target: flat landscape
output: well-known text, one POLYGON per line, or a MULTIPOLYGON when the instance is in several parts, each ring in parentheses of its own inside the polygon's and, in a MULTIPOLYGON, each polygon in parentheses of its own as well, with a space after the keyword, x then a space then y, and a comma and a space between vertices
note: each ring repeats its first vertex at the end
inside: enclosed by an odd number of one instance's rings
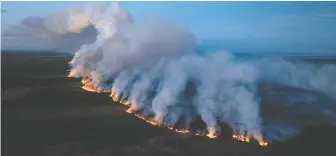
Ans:
MULTIPOLYGON (((243 143, 232 139, 230 130, 223 130, 223 134, 219 138, 213 139, 202 137, 175 133, 164 128, 155 127, 125 112, 126 108, 122 105, 115 103, 104 93, 99 94, 87 92, 81 89, 81 82, 76 79, 67 78, 68 63, 71 59, 70 55, 61 53, 33 52, 1 52, 1 72, 2 126, 2 156, 9 156, 129 156, 139 156, 174 155, 181 156, 188 155, 213 156, 286 156, 331 155, 335 153, 336 128, 328 125, 307 129, 299 136, 283 142, 273 143, 266 147, 261 147, 255 143, 243 143)), ((310 59, 312 61, 320 62, 324 60, 310 59)))

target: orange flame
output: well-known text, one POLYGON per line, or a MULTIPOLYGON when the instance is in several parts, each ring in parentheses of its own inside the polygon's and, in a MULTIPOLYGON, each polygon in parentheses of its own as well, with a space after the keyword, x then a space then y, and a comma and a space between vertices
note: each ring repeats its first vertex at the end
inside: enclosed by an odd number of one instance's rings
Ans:
POLYGON ((153 119, 152 118, 146 119, 145 117, 138 114, 134 114, 135 116, 143 120, 152 125, 158 126, 162 125, 161 124, 157 122, 153 119))
MULTIPOLYGON (((239 135, 234 133, 232 136, 234 140, 235 139, 243 142, 250 142, 250 138, 251 139, 249 136, 239 135)), ((257 139, 256 139, 258 142, 260 146, 267 146, 268 144, 269 143, 261 139, 261 137, 257 137, 257 139)))
POLYGON ((104 92, 111 92, 108 90, 103 90, 97 89, 93 87, 92 87, 89 85, 85 84, 86 85, 82 86, 82 89, 86 90, 86 91, 99 93, 104 92))
POLYGON ((128 113, 133 113, 133 112, 130 108, 125 111, 128 113))
POLYGON ((85 85, 81 87, 83 88, 81 89, 83 89, 90 92, 98 92, 99 94, 99 91, 94 88, 90 87, 86 85, 85 85))
MULTIPOLYGON (((175 129, 175 132, 180 133, 186 134, 190 132, 189 130, 185 129, 175 129)), ((171 126, 171 131, 173 129, 171 126)), ((170 129, 170 128, 169 127, 169 129, 170 129)))
POLYGON ((208 134, 206 136, 212 139, 217 137, 216 132, 217 131, 213 128, 209 128, 208 130, 208 134))
MULTIPOLYGON (((110 97, 112 97, 112 100, 126 106, 130 106, 131 104, 131 102, 127 101, 123 101, 118 98, 117 95, 117 89, 113 88, 110 90, 105 90, 103 91, 95 88, 91 85, 87 84, 87 82, 84 78, 81 82, 85 85, 81 88, 83 89, 90 92, 95 92, 99 93, 104 92, 111 92, 110 97)), ((185 134, 189 133, 191 132, 187 129, 177 129, 172 126, 161 122, 157 122, 155 119, 151 118, 147 118, 138 114, 135 114, 133 109, 132 111, 130 107, 125 111, 128 113, 133 114, 140 119, 141 119, 150 124, 156 126, 161 126, 166 127, 170 130, 175 131, 175 132, 185 134)), ((248 136, 239 135, 234 133, 232 136, 234 140, 235 139, 244 142, 250 142, 250 139, 252 139, 248 136)), ((209 127, 208 132, 206 135, 207 137, 212 139, 218 137, 214 128, 210 128, 209 127)), ((268 142, 262 140, 261 137, 256 137, 259 139, 255 139, 258 141, 259 145, 264 147, 268 145, 268 142)), ((199 132, 196 132, 195 135, 199 136, 203 136, 203 134, 199 132)))
POLYGON ((259 145, 262 146, 267 146, 269 144, 266 142, 261 140, 260 142, 259 140, 259 145))
POLYGON ((233 134, 232 137, 237 140, 244 142, 250 142, 250 137, 249 136, 245 136, 241 135, 233 134))
POLYGON ((115 96, 113 96, 112 99, 113 101, 118 102, 120 100, 115 96))
POLYGON ((86 82, 85 78, 84 80, 83 78, 81 81, 82 84, 85 84, 86 82))
POLYGON ((129 106, 131 103, 128 101, 121 101, 120 103, 126 106, 129 106))

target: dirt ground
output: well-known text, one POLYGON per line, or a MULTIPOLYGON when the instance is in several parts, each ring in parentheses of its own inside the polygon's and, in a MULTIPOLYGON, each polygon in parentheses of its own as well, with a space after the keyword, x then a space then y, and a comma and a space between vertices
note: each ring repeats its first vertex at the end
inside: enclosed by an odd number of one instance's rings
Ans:
POLYGON ((57 53, 11 53, 1 52, 2 61, 1 82, 2 88, 1 92, 2 106, 1 110, 2 124, 2 156, 124 156, 131 155, 138 156, 144 155, 148 156, 155 155, 192 155, 244 156, 266 156, 333 155, 335 150, 336 129, 327 125, 322 127, 309 129, 295 138, 282 142, 271 144, 265 148, 253 143, 243 143, 232 139, 229 132, 216 139, 210 139, 203 137, 178 134, 159 127, 154 127, 125 112, 126 108, 122 105, 114 103, 106 94, 99 94, 82 91, 79 80, 66 78, 68 65, 71 55, 57 53))

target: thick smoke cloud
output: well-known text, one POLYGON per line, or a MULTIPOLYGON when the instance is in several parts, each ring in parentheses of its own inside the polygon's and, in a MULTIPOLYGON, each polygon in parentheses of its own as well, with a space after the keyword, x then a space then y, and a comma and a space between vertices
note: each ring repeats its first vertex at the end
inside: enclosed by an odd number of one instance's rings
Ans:
POLYGON ((147 18, 135 21, 129 13, 121 8, 117 2, 110 5, 105 6, 94 4, 69 7, 45 17, 30 17, 24 20, 19 24, 12 27, 3 35, 7 37, 35 38, 38 43, 56 48, 76 49, 73 59, 69 63, 71 68, 68 77, 84 78, 86 86, 101 90, 109 89, 115 97, 121 100, 130 102, 129 112, 136 112, 149 117, 153 117, 156 122, 172 125, 183 122, 183 128, 189 128, 190 124, 198 117, 204 122, 209 133, 220 133, 220 124, 225 124, 232 128, 235 133, 259 140, 279 140, 287 138, 299 133, 307 124, 311 124, 315 121, 301 123, 294 120, 305 115, 322 117, 332 124, 336 124, 335 96, 336 92, 336 65, 317 65, 304 62, 296 62, 278 58, 241 59, 225 51, 206 52, 202 54, 196 53, 198 47, 197 42, 193 35, 188 29, 167 23, 156 18, 147 18), (282 109, 282 115, 274 117, 282 109), (289 90, 278 91, 276 87, 289 90), (325 98, 323 103, 320 102, 322 97, 325 98))
MULTIPOLYGON (((129 111, 153 116, 156 122, 172 125, 176 124, 182 117, 192 118, 183 114, 193 107, 196 112, 206 124, 208 131, 212 133, 219 132, 218 119, 228 123, 238 133, 247 135, 262 140, 261 128, 259 116, 259 105, 255 93, 251 90, 255 89, 255 82, 257 78, 257 70, 245 63, 235 63, 227 52, 218 52, 205 56, 200 56, 195 53, 197 47, 195 38, 187 29, 166 23, 155 18, 149 18, 134 22, 130 15, 115 3, 107 8, 93 12, 86 16, 98 32, 97 40, 92 44, 88 44, 81 46, 70 63, 72 68, 68 77, 82 77, 86 79, 86 83, 97 88, 105 89, 112 85, 112 90, 120 99, 128 99, 131 103, 129 111), (196 94, 191 97, 184 95, 188 84, 194 85, 196 94), (98 23, 94 22, 96 18, 101 18, 98 23), (234 123, 242 123, 237 127, 234 123), (191 102, 185 103, 187 98, 191 102), (223 96, 227 98, 220 101, 223 96)), ((80 22, 83 17, 78 15, 80 22)), ((191 122, 194 119, 186 119, 191 122)), ((189 123, 184 126, 189 127, 189 123)))
MULTIPOLYGON (((262 58, 258 59, 239 59, 225 51, 209 52, 204 55, 196 54, 197 43, 192 34, 186 29, 175 26, 153 18, 149 18, 134 22, 129 14, 117 5, 113 4, 105 10, 98 10, 98 12, 91 12, 92 19, 101 18, 99 24, 92 22, 98 32, 97 40, 92 44, 82 45, 71 62, 70 77, 83 77, 86 81, 86 85, 94 86, 94 88, 107 89, 111 88, 112 94, 123 101, 128 100, 130 104, 129 112, 141 113, 146 116, 152 116, 156 122, 174 125, 181 121, 185 122, 184 127, 188 128, 195 117, 199 116, 206 125, 210 134, 220 132, 220 124, 224 123, 231 127, 234 132, 261 141, 263 136, 270 140, 280 140, 297 134, 303 126, 297 123, 280 121, 266 115, 263 121, 260 110, 260 95, 258 89, 261 84, 273 84, 310 91, 320 92, 333 98, 335 94, 335 65, 324 65, 320 66, 301 62, 292 62, 281 59, 262 58)), ((312 103, 307 96, 293 102, 293 97, 284 97, 290 109, 299 102, 308 104, 305 106, 299 106, 293 118, 302 115, 312 115, 321 114, 328 120, 335 124, 334 109, 325 111, 326 106, 321 106, 317 113, 312 113, 312 103)), ((269 93, 265 96, 274 98, 277 96, 269 93)), ((286 103, 280 103, 278 107, 286 107, 286 103)))

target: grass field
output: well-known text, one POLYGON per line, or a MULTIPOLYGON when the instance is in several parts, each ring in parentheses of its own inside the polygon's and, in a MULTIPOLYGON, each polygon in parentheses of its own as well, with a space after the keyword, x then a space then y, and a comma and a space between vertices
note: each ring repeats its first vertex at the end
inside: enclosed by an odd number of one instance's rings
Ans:
POLYGON ((223 133, 218 139, 209 139, 205 137, 177 134, 164 128, 154 127, 135 117, 125 112, 125 106, 114 103, 106 94, 98 94, 82 91, 79 80, 66 78, 68 65, 71 55, 56 53, 10 53, 2 52, 2 77, 1 81, 2 85, 2 156, 9 156, 123 156, 132 155, 136 156, 165 155, 189 155, 248 156, 266 156, 331 155, 335 152, 336 129, 328 125, 306 130, 300 136, 284 142, 275 143, 265 148, 255 144, 244 143, 231 139, 231 133, 223 133))

